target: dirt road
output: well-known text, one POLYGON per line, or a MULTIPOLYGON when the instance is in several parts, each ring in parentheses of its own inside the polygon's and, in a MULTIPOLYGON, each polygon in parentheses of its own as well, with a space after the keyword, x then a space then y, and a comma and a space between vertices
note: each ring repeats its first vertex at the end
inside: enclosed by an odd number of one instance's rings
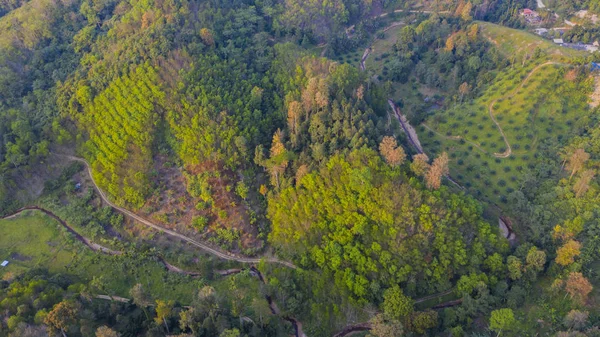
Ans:
POLYGON ((410 124, 404 115, 400 113, 399 109, 391 99, 388 99, 388 103, 392 109, 396 117, 407 136, 410 143, 414 146, 418 153, 425 153, 420 143, 416 132, 414 128, 410 124))
POLYGON ((184 235, 158 225, 151 222, 143 218, 128 210, 118 206, 111 202, 97 184, 93 177, 90 165, 84 159, 68 155, 58 154, 53 154, 58 156, 83 163, 86 167, 88 173, 94 186, 100 197, 107 205, 142 224, 159 231, 187 242, 199 248, 212 255, 225 260, 235 261, 241 263, 252 264, 256 264, 262 261, 278 264, 294 269, 298 268, 290 262, 270 257, 256 258, 252 258, 237 256, 229 252, 225 252, 218 250, 184 235))

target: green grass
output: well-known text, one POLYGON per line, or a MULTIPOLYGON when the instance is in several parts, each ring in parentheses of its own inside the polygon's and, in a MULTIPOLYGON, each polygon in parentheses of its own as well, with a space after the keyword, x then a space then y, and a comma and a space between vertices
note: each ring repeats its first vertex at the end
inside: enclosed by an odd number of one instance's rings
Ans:
POLYGON ((35 212, 30 212, 31 216, 20 216, 12 219, 0 220, 0 260, 8 260, 10 263, 7 267, 0 269, 0 275, 4 275, 8 273, 18 274, 28 269, 39 267, 45 267, 51 272, 59 272, 63 271, 65 266, 72 260, 71 254, 68 249, 68 245, 57 222, 50 218, 35 212))
POLYGON ((366 69, 370 72, 376 74, 383 74, 385 66, 392 60, 394 59, 393 50, 393 46, 397 41, 399 33, 405 25, 401 25, 392 28, 385 32, 383 39, 378 39, 373 43, 371 52, 365 63, 366 69))
POLYGON ((194 291, 204 283, 201 279, 197 280, 181 275, 167 272, 163 265, 152 259, 141 256, 110 256, 94 252, 65 233, 56 221, 46 216, 36 212, 29 212, 12 219, 0 220, 0 260, 9 260, 10 264, 5 268, 0 270, 0 277, 8 277, 9 273, 16 275, 33 268, 46 268, 52 273, 63 273, 71 275, 86 283, 95 278, 100 278, 106 294, 129 297, 128 292, 136 283, 141 283, 157 298, 177 300, 182 303, 188 303, 194 291))
POLYGON ((543 52, 551 58, 558 61, 565 60, 565 58, 580 56, 586 56, 590 54, 585 52, 558 46, 551 41, 542 38, 534 34, 524 31, 510 28, 486 22, 477 22, 485 36, 508 58, 516 58, 516 62, 521 62, 525 54, 531 54, 536 48, 540 48, 543 52))
POLYGON ((566 80, 564 74, 568 69, 568 65, 552 64, 537 67, 545 62, 541 60, 523 67, 516 67, 500 73, 493 84, 477 99, 472 102, 457 105, 430 118, 426 122, 435 132, 428 130, 422 126, 417 128, 421 142, 427 153, 439 153, 446 150, 451 158, 451 175, 475 195, 496 203, 507 200, 502 198, 518 188, 520 179, 528 170, 533 169, 540 144, 545 141, 563 142, 574 134, 575 124, 588 113, 586 97, 580 85, 566 80), (493 103, 494 115, 507 137, 512 149, 512 155, 507 158, 496 158, 493 154, 505 152, 506 147, 501 134, 489 115, 488 108, 493 103), (524 81, 530 73, 529 80, 524 81))

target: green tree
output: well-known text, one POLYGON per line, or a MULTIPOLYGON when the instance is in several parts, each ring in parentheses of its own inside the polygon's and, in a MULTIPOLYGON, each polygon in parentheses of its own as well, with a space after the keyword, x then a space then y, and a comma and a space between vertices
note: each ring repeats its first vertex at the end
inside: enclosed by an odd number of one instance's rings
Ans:
POLYGON ((62 301, 54 306, 52 310, 48 314, 45 318, 44 321, 48 328, 51 333, 59 332, 65 337, 66 337, 66 333, 72 325, 73 326, 76 322, 77 315, 79 311, 78 305, 71 301, 62 301))
POLYGON ((100 326, 96 331, 96 337, 119 337, 120 335, 115 331, 106 326, 100 326))
POLYGON ((511 330, 516 322, 514 315, 513 310, 508 308, 505 308, 492 311, 491 314, 489 326, 490 329, 496 332, 500 335, 502 331, 506 331, 511 330))
POLYGON ((405 295, 400 287, 396 285, 392 287, 385 290, 383 295, 384 297, 383 307, 383 311, 386 315, 392 319, 400 319, 412 313, 414 309, 413 310, 414 301, 409 297, 405 295))
POLYGON ((438 312, 431 310, 420 312, 416 312, 412 314, 410 319, 411 325, 412 330, 420 334, 425 334, 426 330, 434 328, 438 325, 438 312))
POLYGON ((169 329, 167 321, 172 315, 173 310, 174 306, 174 301, 171 300, 167 301, 160 300, 156 300, 156 313, 155 322, 158 324, 164 324, 168 333, 169 329))
POLYGON ((240 337, 241 335, 240 331, 236 328, 232 328, 234 329, 228 329, 221 332, 221 334, 219 334, 219 337, 240 337))
POLYGON ((534 246, 528 251, 526 258, 526 266, 527 268, 531 268, 537 271, 542 271, 546 262, 546 253, 543 251, 534 246))
POLYGON ((523 268, 522 263, 520 259, 514 256, 509 256, 507 259, 507 263, 509 278, 512 280, 517 280, 521 278, 522 276, 522 272, 523 268))
POLYGON ((383 314, 379 314, 370 319, 371 328, 367 337, 400 337, 404 335, 403 325, 397 320, 391 319, 386 319, 383 314))

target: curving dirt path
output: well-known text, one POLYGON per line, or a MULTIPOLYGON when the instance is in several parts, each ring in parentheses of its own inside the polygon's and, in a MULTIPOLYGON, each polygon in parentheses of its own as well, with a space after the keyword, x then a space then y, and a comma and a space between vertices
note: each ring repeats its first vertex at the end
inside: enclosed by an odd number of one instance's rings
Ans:
POLYGON ((533 74, 538 70, 544 66, 558 64, 557 62, 549 61, 537 66, 533 69, 531 71, 518 87, 511 92, 510 94, 496 99, 491 102, 488 107, 488 112, 490 117, 497 127, 502 136, 507 149, 506 149, 504 153, 494 153, 493 155, 497 158, 508 158, 512 153, 512 149, 510 144, 502 128, 494 116, 493 106, 501 99, 507 99, 511 98, 516 95, 518 91, 520 91, 533 74))
POLYGON ((58 156, 82 163, 86 166, 88 174, 90 177, 94 187, 103 201, 112 208, 126 215, 142 224, 169 235, 178 238, 191 244, 199 248, 212 255, 225 260, 235 261, 241 263, 252 264, 256 264, 262 261, 278 264, 294 269, 298 268, 290 262, 271 257, 259 258, 252 258, 236 256, 229 252, 224 252, 211 247, 206 244, 202 243, 182 234, 155 224, 143 218, 128 210, 118 206, 111 202, 95 181, 92 174, 91 167, 87 161, 81 158, 67 155, 53 153, 58 156))
POLYGON ((410 124, 406 118, 400 111, 392 99, 388 99, 388 103, 391 108, 404 131, 407 136, 410 143, 414 146, 418 153, 422 154, 424 151, 421 145, 416 132, 410 124))
POLYGON ((83 236, 77 232, 63 220, 56 215, 52 212, 43 208, 36 206, 27 206, 22 208, 21 208, 10 214, 6 216, 0 218, 0 220, 9 219, 13 218, 17 216, 21 213, 28 210, 32 210, 39 211, 47 215, 52 218, 58 222, 71 234, 79 241, 94 251, 104 253, 110 255, 120 255, 123 253, 120 251, 116 251, 100 245, 93 242, 87 238, 83 236))
POLYGON ((414 304, 419 303, 438 297, 440 297, 445 296, 455 291, 454 287, 445 291, 427 296, 419 298, 414 300, 414 304))
MULTIPOLYGON (((79 241, 81 242, 93 251, 104 253, 110 255, 121 255, 123 252, 110 249, 95 243, 77 232, 62 219, 52 212, 41 207, 37 206, 28 206, 19 209, 13 213, 0 218, 0 220, 15 218, 24 211, 31 210, 39 211, 49 216, 58 222, 79 241)), ((302 328, 302 323, 295 318, 290 316, 282 316, 277 305, 269 295, 265 297, 273 314, 280 316, 285 320, 291 323, 294 328, 296 337, 307 337, 302 328)), ((200 273, 187 271, 168 263, 165 259, 159 256, 158 259, 165 267, 168 271, 193 276, 200 276, 200 273)), ((130 299, 109 295, 96 295, 95 298, 106 300, 128 303, 130 299)), ((236 274, 242 271, 242 269, 229 269, 227 270, 216 270, 215 273, 224 276, 236 274)), ((249 270, 260 279, 263 284, 266 284, 266 280, 262 274, 255 266, 251 266, 249 270)))
MULTIPOLYGON (((9 215, 0 218, 0 220, 11 219, 28 210, 32 210, 42 212, 58 222, 71 234, 75 237, 75 239, 81 242, 90 249, 95 252, 99 252, 110 255, 120 255, 124 253, 121 251, 113 250, 96 243, 80 234, 63 220, 51 211, 38 206, 27 206, 17 210, 9 215)), ((163 264, 168 271, 193 276, 200 276, 200 273, 196 272, 187 271, 168 263, 162 256, 157 256, 159 262, 163 264)), ((221 270, 216 272, 220 274, 221 270)))

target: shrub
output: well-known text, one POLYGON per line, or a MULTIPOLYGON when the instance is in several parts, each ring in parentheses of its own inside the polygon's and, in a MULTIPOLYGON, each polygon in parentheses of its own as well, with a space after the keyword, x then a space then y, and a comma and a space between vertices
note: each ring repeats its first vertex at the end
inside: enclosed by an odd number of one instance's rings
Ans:
POLYGON ((207 218, 204 216, 197 216, 192 219, 192 226, 200 232, 204 231, 204 230, 208 224, 208 218, 207 218))
POLYGON ((209 205, 206 202, 200 201, 195 205, 195 209, 199 211, 205 210, 209 205))

